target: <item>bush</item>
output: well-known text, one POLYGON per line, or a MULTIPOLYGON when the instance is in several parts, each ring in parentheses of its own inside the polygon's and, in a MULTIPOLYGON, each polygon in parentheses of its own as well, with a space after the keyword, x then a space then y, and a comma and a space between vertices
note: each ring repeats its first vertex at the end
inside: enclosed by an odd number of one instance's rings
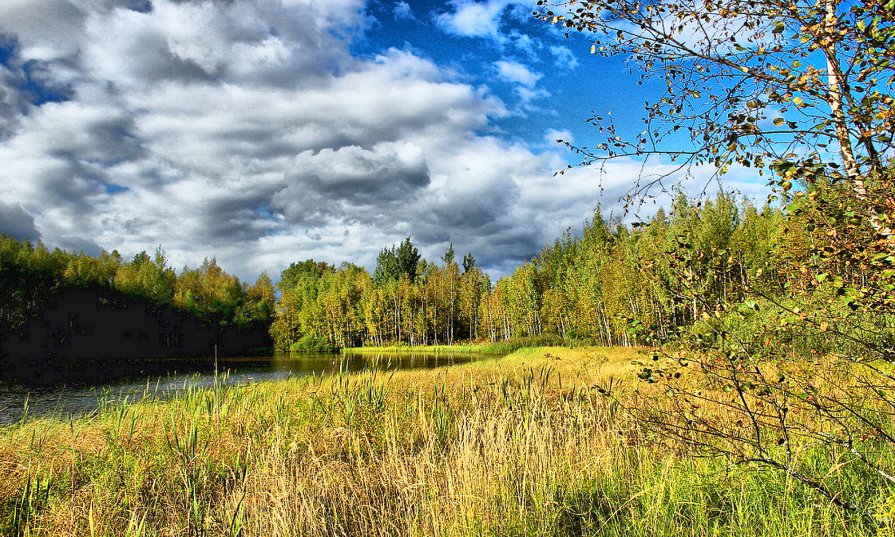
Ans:
POLYGON ((326 339, 306 334, 300 339, 292 344, 290 347, 290 352, 335 352, 339 350, 336 346, 331 343, 326 339))

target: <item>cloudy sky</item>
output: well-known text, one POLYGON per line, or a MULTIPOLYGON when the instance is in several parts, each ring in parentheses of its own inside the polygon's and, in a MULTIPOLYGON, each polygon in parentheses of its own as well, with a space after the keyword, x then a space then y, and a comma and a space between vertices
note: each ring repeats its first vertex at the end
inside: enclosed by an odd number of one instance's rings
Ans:
MULTIPOLYGON (((599 201, 605 212, 621 212, 619 200, 640 169, 638 162, 618 162, 603 171, 588 169, 553 177, 575 158, 554 142, 559 137, 586 144, 594 134, 583 122, 593 112, 610 112, 623 127, 636 132, 641 109, 653 88, 637 86, 621 62, 593 57, 584 39, 565 39, 557 28, 532 18, 530 2, 510 0, 391 1, 365 0, 3 0, 0 4, 0 232, 92 254, 115 248, 127 256, 162 245, 175 268, 215 256, 225 269, 251 281, 264 269, 275 279, 290 262, 310 258, 336 263, 347 260, 372 268, 378 249, 410 235, 426 257, 436 260, 451 240, 460 253, 470 250, 492 275, 506 273, 569 227, 578 228, 599 201)), ((761 184, 734 177, 734 188, 758 193, 761 184)))

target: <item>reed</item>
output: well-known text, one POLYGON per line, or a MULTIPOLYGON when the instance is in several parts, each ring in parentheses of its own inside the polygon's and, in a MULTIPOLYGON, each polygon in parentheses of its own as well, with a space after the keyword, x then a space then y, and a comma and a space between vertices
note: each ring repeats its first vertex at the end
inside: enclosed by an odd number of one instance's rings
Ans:
MULTIPOLYGON (((637 349, 524 349, 504 358, 432 370, 343 372, 243 386, 187 387, 179 397, 165 401, 148 394, 140 401, 107 405, 95 414, 68 420, 34 418, 0 429, 0 535, 286 535, 641 535, 646 536, 679 535, 876 535, 880 529, 831 506, 783 475, 728 466, 723 460, 699 458, 648 437, 596 388, 612 382, 621 399, 650 396, 636 380, 637 349)), ((893 505, 892 494, 876 482, 845 473, 883 508, 893 505)))
POLYGON ((426 353, 483 354, 506 355, 521 349, 557 345, 562 343, 560 338, 553 336, 537 336, 533 337, 526 337, 514 338, 504 341, 481 343, 473 343, 449 345, 414 345, 371 346, 344 348, 340 352, 355 354, 404 353, 426 353))

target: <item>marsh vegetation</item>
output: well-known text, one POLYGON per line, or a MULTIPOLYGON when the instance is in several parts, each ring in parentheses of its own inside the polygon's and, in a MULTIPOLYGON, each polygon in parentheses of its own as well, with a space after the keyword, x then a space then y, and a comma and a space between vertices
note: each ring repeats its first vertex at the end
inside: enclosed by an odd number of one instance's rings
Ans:
MULTIPOLYGON (((782 472, 755 472, 719 459, 693 457, 686 444, 669 443, 629 420, 620 405, 662 396, 648 385, 631 381, 639 367, 631 363, 649 355, 637 349, 525 349, 503 359, 432 370, 324 375, 242 386, 195 387, 170 400, 111 404, 94 415, 71 420, 36 419, 1 429, 0 454, 5 474, 0 491, 4 533, 35 535, 563 535, 876 535, 879 527, 825 501, 782 472), (617 400, 598 393, 610 386, 617 400)), ((893 504, 882 485, 854 466, 829 476, 830 486, 868 501, 886 527, 893 504)), ((805 464, 826 465, 825 453, 808 448, 799 455, 805 464)), ((729 419, 722 408, 705 409, 721 423, 729 419)))

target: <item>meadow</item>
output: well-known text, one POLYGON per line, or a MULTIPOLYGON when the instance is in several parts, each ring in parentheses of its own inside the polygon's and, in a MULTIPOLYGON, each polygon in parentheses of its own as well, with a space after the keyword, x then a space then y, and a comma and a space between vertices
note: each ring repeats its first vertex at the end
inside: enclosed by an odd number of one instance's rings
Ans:
POLYGON ((702 457, 638 427, 618 405, 656 396, 656 387, 638 380, 636 362, 647 353, 640 349, 539 347, 518 350, 506 357, 432 370, 326 375, 232 387, 192 388, 174 400, 109 403, 91 415, 73 418, 34 418, 0 430, 0 535, 259 535, 581 535, 704 536, 879 535, 887 532, 885 516, 894 504, 878 483, 846 470, 837 477, 872 500, 877 518, 871 522, 843 510, 779 472, 732 465, 722 459, 702 457), (599 390, 611 384, 618 400, 604 397, 599 390))

